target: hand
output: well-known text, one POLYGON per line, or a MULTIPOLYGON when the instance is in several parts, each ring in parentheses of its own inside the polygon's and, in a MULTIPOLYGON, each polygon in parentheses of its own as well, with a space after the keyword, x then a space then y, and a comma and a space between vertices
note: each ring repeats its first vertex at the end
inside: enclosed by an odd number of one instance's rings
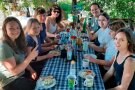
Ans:
POLYGON ((38 46, 36 46, 31 52, 28 56, 27 58, 30 60, 31 60, 35 59, 38 55, 38 49, 37 51, 38 46))
POLYGON ((56 39, 52 42, 53 46, 54 44, 58 44, 58 41, 60 40, 56 39))
POLYGON ((54 54, 49 53, 45 56, 48 58, 51 58, 55 56, 54 54))
POLYGON ((89 43, 89 47, 92 48, 94 48, 92 47, 96 45, 92 43, 89 43))
POLYGON ((37 74, 33 69, 31 72, 30 70, 31 76, 31 77, 34 81, 37 77, 37 74))
POLYGON ((53 45, 51 45, 50 48, 52 50, 56 47, 53 45))
POLYGON ((85 53, 84 58, 90 60, 90 62, 95 63, 96 63, 96 59, 95 59, 91 56, 87 54, 86 55, 85 53))

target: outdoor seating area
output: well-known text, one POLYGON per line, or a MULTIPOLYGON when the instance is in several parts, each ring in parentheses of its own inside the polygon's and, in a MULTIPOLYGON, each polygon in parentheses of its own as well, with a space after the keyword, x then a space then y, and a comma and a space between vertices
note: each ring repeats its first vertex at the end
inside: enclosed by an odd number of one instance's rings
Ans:
POLYGON ((117 0, 113 1, 101 0, 0 0, 0 68, 0 90, 66 90, 135 90, 135 4, 134 0, 117 0))

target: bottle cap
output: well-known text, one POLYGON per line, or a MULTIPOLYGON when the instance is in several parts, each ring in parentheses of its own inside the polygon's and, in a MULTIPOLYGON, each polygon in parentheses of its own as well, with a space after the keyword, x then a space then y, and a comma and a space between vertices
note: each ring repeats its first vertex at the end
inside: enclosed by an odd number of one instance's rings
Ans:
POLYGON ((75 61, 73 60, 72 59, 71 64, 75 64, 75 61))

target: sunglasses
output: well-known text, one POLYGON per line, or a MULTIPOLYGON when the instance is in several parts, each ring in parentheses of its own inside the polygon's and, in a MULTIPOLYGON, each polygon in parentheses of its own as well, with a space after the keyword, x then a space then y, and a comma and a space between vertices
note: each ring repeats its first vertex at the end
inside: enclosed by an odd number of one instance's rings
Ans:
POLYGON ((58 12, 56 13, 61 13, 58 11, 53 11, 54 13, 58 12))

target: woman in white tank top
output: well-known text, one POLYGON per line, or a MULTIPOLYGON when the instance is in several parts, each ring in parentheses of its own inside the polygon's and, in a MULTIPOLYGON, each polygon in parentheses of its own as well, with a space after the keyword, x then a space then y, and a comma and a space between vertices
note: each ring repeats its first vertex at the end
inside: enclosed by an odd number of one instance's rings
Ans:
POLYGON ((56 31, 57 33, 57 25, 61 20, 61 8, 57 5, 53 5, 50 9, 48 13, 48 17, 47 15, 45 23, 46 25, 46 33, 48 37, 56 37, 57 35, 56 31))

